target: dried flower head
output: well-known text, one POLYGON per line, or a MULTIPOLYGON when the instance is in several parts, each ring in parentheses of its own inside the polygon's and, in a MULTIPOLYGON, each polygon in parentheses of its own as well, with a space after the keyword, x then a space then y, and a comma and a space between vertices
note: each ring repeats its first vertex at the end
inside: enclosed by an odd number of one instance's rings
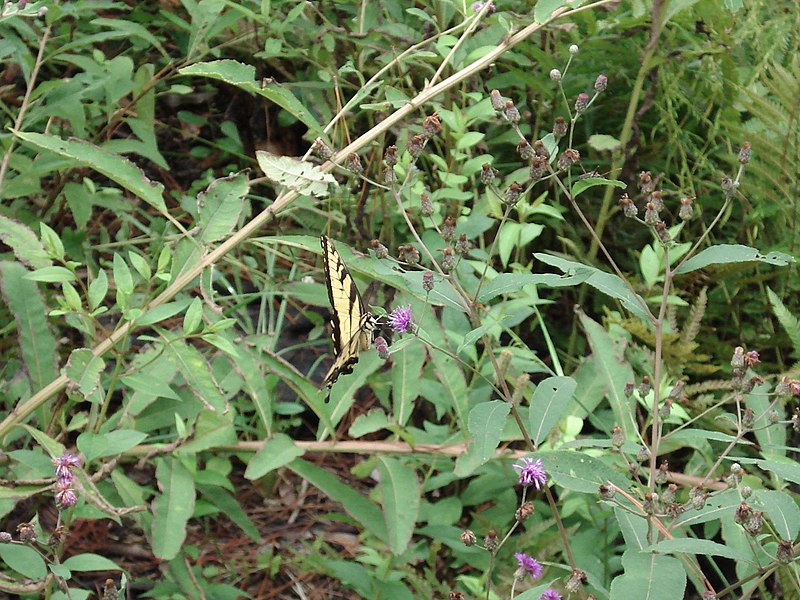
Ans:
POLYGON ((515 519, 519 522, 523 522, 530 516, 535 513, 535 509, 533 503, 529 502, 525 502, 519 507, 515 513, 515 519))
POLYGON ((642 503, 642 508, 645 513, 650 515, 655 514, 658 510, 659 495, 655 493, 647 492, 644 496, 642 503))
POLYGON ((472 242, 471 242, 466 238, 466 234, 461 233, 459 237, 455 244, 454 248, 456 253, 460 256, 465 256, 469 253, 473 246, 472 242))
POLYGON ((619 204, 626 218, 634 218, 638 215, 638 210, 635 204, 626 193, 623 193, 619 200, 619 204))
POLYGON ((794 551, 792 542, 787 540, 781 540, 778 545, 776 553, 776 557, 779 563, 783 564, 787 564, 791 562, 794 558, 794 551))
POLYGON ((424 149, 425 145, 427 141, 425 137, 420 135, 413 135, 408 141, 407 145, 407 149, 412 158, 416 160, 421 154, 424 149))
POLYGON ((480 177, 481 183, 488 184, 494 180, 497 176, 499 172, 495 169, 488 163, 482 165, 480 177))
POLYGON ((563 117, 556 117, 554 123, 552 132, 555 138, 560 139, 564 137, 568 132, 568 125, 563 117))
POLYGON ((333 152, 329 146, 327 145, 325 141, 318 137, 314 142, 311 149, 314 154, 323 160, 329 160, 333 154, 333 152))
POLYGON ((746 164, 750 161, 752 156, 751 145, 750 141, 745 141, 742 145, 737 158, 740 164, 746 164))
POLYGON ((681 204, 678 215, 681 220, 687 221, 693 218, 694 214, 694 210, 693 206, 694 202, 694 197, 683 197, 680 201, 681 204))
POLYGON ((356 174, 362 174, 364 169, 359 155, 355 153, 350 153, 346 159, 345 165, 348 170, 356 174))
POLYGON ((467 546, 472 546, 478 541, 473 531, 467 529, 462 532, 460 537, 461 541, 467 546))
POLYGON ((433 272, 427 271, 423 273, 422 282, 422 286, 425 291, 428 292, 432 291, 434 288, 434 279, 433 272))
POLYGON ((498 90, 494 89, 490 93, 492 107, 497 111, 501 110, 505 108, 506 101, 505 100, 498 90))
POLYGON ((649 196, 649 200, 654 206, 655 210, 659 212, 663 210, 664 206, 663 195, 662 191, 658 190, 654 190, 649 196))
POLYGON ((392 167, 386 166, 382 172, 382 176, 384 184, 389 185, 393 183, 396 179, 395 173, 392 167))
POLYGON ((442 226, 441 233, 443 238, 447 243, 453 240, 455 236, 455 219, 451 216, 447 216, 442 226))
POLYGON ((567 148, 559 157, 557 162, 557 166, 559 170, 564 171, 570 168, 574 164, 578 162, 580 158, 580 153, 576 150, 571 148, 567 148))
POLYGON ((377 352, 379 356, 383 361, 388 360, 390 355, 389 353, 388 344, 385 338, 381 336, 377 336, 374 340, 373 343, 377 352))
POLYGON ((649 202, 645 205, 644 221, 646 225, 653 226, 660 221, 659 216, 657 211, 653 203, 649 202))
POLYGON ((456 258, 453 249, 449 247, 447 247, 442 250, 443 256, 441 263, 441 268, 444 273, 447 274, 451 272, 455 269, 456 265, 456 258))
POLYGON ((643 399, 646 398, 652 389, 652 386, 648 375, 643 375, 638 391, 639 397, 643 399))
POLYGON ((517 203, 524 189, 520 184, 516 182, 512 182, 509 187, 506 191, 503 198, 503 203, 508 206, 512 206, 517 203))
POLYGON ((522 139, 519 143, 516 148, 518 153, 523 160, 529 160, 535 155, 532 147, 527 140, 522 139))
POLYGON ((566 590, 572 594, 575 594, 588 579, 587 574, 582 569, 574 568, 571 572, 568 582, 565 585, 566 590))
POLYGON ((614 426, 612 429, 612 435, 611 439, 613 447, 619 449, 624 443, 625 439, 620 426, 614 426))
POLYGON ((550 157, 550 153, 544 143, 540 138, 534 141, 533 147, 535 155, 547 159, 550 157))
POLYGON ((384 156, 384 161, 390 168, 397 164, 398 159, 397 156, 397 149, 396 145, 390 145, 385 149, 384 156))
POLYGON ((520 458, 521 464, 514 464, 513 468, 519 471, 519 483, 526 487, 533 485, 537 490, 541 490, 546 483, 547 479, 547 475, 544 469, 541 459, 535 459, 527 457, 520 458))
POLYGON ((604 500, 611 500, 615 496, 616 492, 615 487, 609 483, 598 485, 598 493, 600 497, 604 500))
POLYGON ((534 156, 531 161, 530 174, 531 180, 535 181, 539 180, 545 175, 548 163, 547 158, 543 156, 534 156))
POLYGON ((428 116, 423 120, 423 130, 425 137, 430 138, 440 133, 442 127, 440 122, 438 112, 428 116))
POLYGON ((370 245, 378 259, 386 259, 389 255, 388 248, 382 244, 379 240, 373 239, 370 243, 370 245))
POLYGON ((27 543, 31 543, 35 542, 37 537, 33 522, 26 522, 24 523, 20 523, 16 528, 20 542, 27 543))
POLYGON ((484 538, 484 546, 488 551, 492 552, 497 549, 499 544, 499 540, 495 531, 490 529, 484 538))
POLYGON ((660 220, 654 225, 655 232, 661 242, 669 242, 671 238, 666 224, 664 221, 660 220))
POLYGON ((407 263, 413 266, 419 264, 420 258, 420 254, 416 247, 410 245, 404 245, 398 246, 398 258, 402 261, 407 263))
POLYGON ((652 193, 655 188, 655 183, 653 179, 650 171, 643 171, 639 173, 638 183, 638 187, 641 193, 645 195, 652 193))

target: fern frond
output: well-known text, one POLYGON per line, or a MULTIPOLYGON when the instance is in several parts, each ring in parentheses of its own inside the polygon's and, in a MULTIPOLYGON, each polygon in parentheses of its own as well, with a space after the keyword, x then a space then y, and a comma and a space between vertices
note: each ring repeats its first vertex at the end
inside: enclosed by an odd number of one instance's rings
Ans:
POLYGON ((800 320, 792 314, 785 306, 779 297, 768 287, 767 292, 770 303, 772 305, 773 313, 786 332, 792 344, 795 356, 800 355, 800 320))
POLYGON ((689 314, 681 332, 681 343, 688 344, 694 341, 699 332, 701 323, 706 311, 707 303, 707 286, 701 289, 697 297, 690 310, 689 314))

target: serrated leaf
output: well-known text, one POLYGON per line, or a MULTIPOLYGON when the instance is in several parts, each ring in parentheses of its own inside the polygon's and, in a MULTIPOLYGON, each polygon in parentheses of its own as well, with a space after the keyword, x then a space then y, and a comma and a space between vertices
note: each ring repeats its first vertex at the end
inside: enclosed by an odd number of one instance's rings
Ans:
POLYGON ((46 307, 36 284, 26 278, 27 271, 19 262, 1 261, 0 266, 0 293, 16 323, 17 341, 33 388, 37 390, 42 388, 57 377, 56 363, 57 359, 56 341, 49 329, 45 314, 46 307))
POLYGON ((258 479, 270 472, 276 469, 286 465, 304 454, 304 450, 298 447, 290 437, 284 434, 277 434, 271 439, 264 442, 262 448, 249 460, 245 473, 245 478, 252 480, 258 479))
POLYGON ((705 249, 682 264, 676 273, 683 274, 715 264, 747 263, 752 262, 760 262, 776 266, 785 266, 795 262, 794 257, 785 253, 772 251, 765 255, 756 249, 747 246, 734 244, 719 244, 705 249))
POLYGON ((52 261, 33 231, 27 226, 4 215, 0 214, 0 241, 11 248, 17 260, 29 268, 36 269, 51 266, 52 261))
POLYGON ((245 196, 249 190, 248 180, 244 173, 240 172, 213 181, 205 191, 199 193, 197 197, 198 219, 200 230, 197 237, 202 242, 206 244, 218 241, 228 236, 237 224, 245 205, 244 200, 245 196))
POLYGON ((421 492, 419 482, 414 471, 399 460, 394 458, 384 456, 378 458, 378 470, 380 477, 380 492, 388 535, 390 548, 397 557, 406 551, 412 536, 418 516, 421 492))
POLYGON ((163 197, 164 188, 162 184, 150 181, 136 165, 127 159, 84 141, 75 139, 64 140, 55 136, 29 132, 14 131, 15 136, 32 146, 44 150, 48 150, 57 154, 74 160, 77 164, 87 166, 104 175, 157 209, 165 217, 168 213, 163 197))
POLYGON ((336 184, 334 177, 329 173, 323 171, 313 163, 300 161, 286 156, 278 156, 265 151, 257 151, 256 155, 259 165, 267 178, 291 189, 302 195, 324 197, 329 194, 328 188, 329 184, 336 184))
POLYGON ((534 442, 538 445, 545 440, 550 431, 558 422, 566 411, 577 387, 575 380, 570 377, 549 377, 537 385, 530 403, 529 418, 529 433, 534 442))
POLYGON ((186 524, 194 511, 195 501, 195 489, 193 476, 180 461, 174 458, 157 460, 156 476, 162 493, 154 500, 154 517, 151 531, 153 552, 156 557, 166 560, 174 559, 182 547, 186 536, 186 524))

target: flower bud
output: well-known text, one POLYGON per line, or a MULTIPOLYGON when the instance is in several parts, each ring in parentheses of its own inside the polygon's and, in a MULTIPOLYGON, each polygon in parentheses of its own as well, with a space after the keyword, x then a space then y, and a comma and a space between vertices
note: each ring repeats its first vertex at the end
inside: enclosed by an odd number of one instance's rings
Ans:
POLYGON ((746 408, 742 416, 742 429, 749 431, 753 430, 755 423, 755 416, 753 410, 749 408, 746 408))
POLYGON ((382 175, 384 184, 389 185, 394 182, 396 178, 393 168, 386 166, 383 170, 382 175))
POLYGON ((455 236, 455 219, 451 216, 447 216, 442 226, 441 230, 443 239, 447 242, 452 241, 455 236))
POLYGON ((37 538, 33 522, 27 522, 25 523, 20 523, 16 528, 20 542, 27 543, 31 543, 35 542, 37 538))
POLYGON ((693 206, 694 198, 690 197, 685 197, 680 199, 681 206, 679 210, 679 215, 678 215, 681 220, 687 221, 691 219, 694 215, 694 211, 693 206))
POLYGON ((530 160, 535 154, 533 149, 530 144, 526 140, 522 140, 517 146, 517 151, 520 155, 523 160, 530 160))
POLYGON ((619 449, 624 443, 625 439, 620 426, 614 426, 612 430, 612 437, 611 439, 613 447, 619 449))
POLYGON ((569 46, 569 53, 572 55, 577 55, 579 52, 579 48, 577 45, 573 44, 569 46))
POLYGON ((639 175, 638 186, 642 194, 648 194, 652 193, 655 188, 655 184, 649 171, 642 171, 639 175))
POLYGON ((6 531, 2 531, 1 533, 0 531, 0 544, 6 544, 10 543, 13 539, 12 535, 6 531))
POLYGON ((626 397, 629 398, 631 397, 635 388, 635 383, 633 382, 627 382, 624 387, 623 392, 626 397))
POLYGON ((440 122, 438 113, 435 113, 426 117, 423 121, 423 130, 425 137, 430 138, 440 133, 442 127, 440 122))
POLYGON ((455 252, 460 256, 466 256, 472 248, 472 243, 466 238, 466 234, 460 234, 459 238, 455 244, 455 252))
POLYGON ((434 212, 434 208, 432 202, 430 198, 425 192, 420 195, 420 200, 421 204, 420 211, 423 216, 431 216, 434 212))
POLYGON ((751 148, 751 144, 748 140, 742 144, 742 146, 737 157, 739 164, 747 164, 750 160, 752 155, 751 148))
POLYGON ((502 96, 499 91, 495 89, 491 91, 490 95, 491 99, 491 104, 493 108, 497 111, 501 110, 505 108, 505 100, 502 96))
POLYGON ((626 218, 634 218, 638 215, 638 210, 635 204, 629 197, 626 193, 623 193, 619 200, 619 204, 626 218))
POLYGON ((570 168, 574 164, 578 162, 580 158, 580 155, 578 151, 574 149, 568 148, 559 157, 557 161, 557 166, 559 170, 564 171, 570 168))
POLYGON ((562 78, 562 73, 557 69, 555 68, 550 71, 549 76, 551 80, 556 81, 560 81, 562 78))
POLYGON ((649 376, 644 375, 641 382, 639 386, 638 392, 639 396, 643 399, 649 394, 652 389, 649 376))
POLYGON ((515 518, 517 522, 523 522, 530 516, 535 513, 535 509, 533 503, 529 502, 524 502, 515 513, 515 518))
POLYGON ((660 465, 655 475, 655 482, 659 485, 663 485, 667 482, 669 473, 668 468, 668 461, 663 460, 660 465))
POLYGON ((733 180, 728 177, 723 177, 721 181, 721 188, 726 197, 729 197, 733 195, 739 186, 738 182, 733 180))
POLYGON ((645 494, 642 504, 642 508, 645 513, 650 515, 655 514, 658 510, 658 504, 659 498, 658 494, 649 492, 645 494))
POLYGON ((595 91, 599 93, 604 92, 607 88, 607 77, 603 74, 599 74, 595 82, 594 87, 595 91))
POLYGON ((699 510, 704 506, 706 501, 707 495, 704 490, 700 487, 692 487, 689 492, 689 498, 692 505, 694 509, 699 510))
POLYGON ((520 112, 515 106, 511 100, 506 102, 504 110, 504 116, 510 123, 515 124, 519 122, 521 118, 520 112))
POLYGON ((480 174, 480 179, 483 184, 488 184, 494 180, 498 176, 498 171, 492 167, 489 163, 484 163, 482 166, 482 170, 480 174))
POLYGON ((649 460, 650 456, 650 450, 645 446, 640 446, 637 452, 636 458, 637 462, 643 463, 649 460))
POLYGON ((462 532, 460 537, 461 541, 467 546, 473 546, 477 541, 475 534, 471 530, 467 529, 462 532))
POLYGON ((495 531, 491 529, 486 535, 484 539, 484 546, 488 551, 493 552, 496 550, 499 544, 499 540, 495 531))
POLYGON ((740 494, 743 499, 747 499, 752 495, 753 491, 753 489, 749 486, 744 485, 746 486, 741 486, 739 489, 740 494))
POLYGON ((601 484, 598 488, 598 493, 601 498, 605 500, 610 500, 614 497, 616 493, 616 489, 610 484, 601 484))
POLYGON ((570 594, 577 594, 580 588, 588 578, 585 571, 575 568, 572 572, 564 586, 570 594))
POLYGON ((552 133, 556 139, 560 139, 564 137, 568 132, 568 125, 563 117, 556 117, 554 124, 552 133))
POLYGON ((794 550, 792 542, 785 540, 781 540, 778 545, 776 552, 776 557, 779 563, 784 564, 788 564, 793 561, 794 557, 794 550))
POLYGON ((660 221, 659 216, 654 206, 651 202, 648 202, 645 207, 644 221, 648 226, 653 226, 660 221))
POLYGON ((666 504, 671 504, 675 502, 676 496, 677 484, 669 484, 666 489, 662 493, 662 501, 666 504))
POLYGON ((318 137, 312 145, 312 151, 315 155, 324 160, 330 159, 333 153, 329 146, 325 142, 325 141, 318 137))
POLYGON ((423 136, 419 135, 413 135, 408 141, 407 145, 407 149, 409 153, 413 159, 417 159, 421 154, 426 144, 426 140, 423 136))
POLYGON ((373 343, 377 352, 379 356, 383 361, 388 360, 390 355, 389 353, 387 341, 381 335, 375 338, 373 343))
POLYGON ((664 207, 663 196, 662 192, 659 190, 655 190, 650 194, 649 201, 653 203, 655 210, 659 212, 662 211, 664 207))
POLYGON ((585 111, 588 108, 589 96, 587 93, 582 93, 578 95, 576 100, 575 107, 576 112, 581 113, 585 111))
POLYGON ((441 264, 442 271, 446 274, 452 272, 455 268, 456 264, 456 260, 452 248, 447 247, 442 250, 444 256, 443 257, 441 264))
POLYGON ((547 166, 547 158, 540 156, 534 156, 531 162, 530 173, 530 177, 534 182, 539 180, 545 175, 547 166))
POLYGON ((398 256, 400 260, 405 262, 413 266, 419 264, 420 254, 416 247, 410 245, 402 245, 398 247, 398 256))
POLYGON ((542 157, 549 160, 550 154, 543 141, 540 139, 534 141, 533 147, 535 155, 542 157))
POLYGON ((512 206, 516 204, 519 199, 521 194, 523 190, 522 186, 516 182, 512 182, 512 183, 506 191, 503 198, 503 203, 508 206, 512 206))
POLYGON ((397 164, 398 159, 397 156, 397 149, 396 145, 390 145, 385 149, 384 156, 384 161, 390 168, 397 164))
POLYGON ((659 220, 655 225, 654 229, 660 241, 665 242, 671 241, 670 235, 666 223, 663 221, 659 220))
POLYGON ((432 271, 426 271, 423 275, 422 282, 422 286, 425 291, 428 292, 432 291, 434 287, 434 277, 432 271))

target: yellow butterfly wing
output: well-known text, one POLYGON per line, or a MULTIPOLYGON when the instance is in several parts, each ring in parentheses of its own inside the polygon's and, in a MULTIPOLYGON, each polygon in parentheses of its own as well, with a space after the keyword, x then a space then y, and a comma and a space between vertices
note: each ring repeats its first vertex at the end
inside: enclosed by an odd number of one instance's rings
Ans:
POLYGON ((359 352, 368 349, 372 342, 372 333, 375 327, 375 318, 366 308, 352 277, 330 238, 324 235, 320 237, 323 254, 323 262, 329 299, 332 311, 332 337, 336 358, 325 378, 325 382, 328 387, 332 386, 340 374, 350 373, 358 359, 359 352))

